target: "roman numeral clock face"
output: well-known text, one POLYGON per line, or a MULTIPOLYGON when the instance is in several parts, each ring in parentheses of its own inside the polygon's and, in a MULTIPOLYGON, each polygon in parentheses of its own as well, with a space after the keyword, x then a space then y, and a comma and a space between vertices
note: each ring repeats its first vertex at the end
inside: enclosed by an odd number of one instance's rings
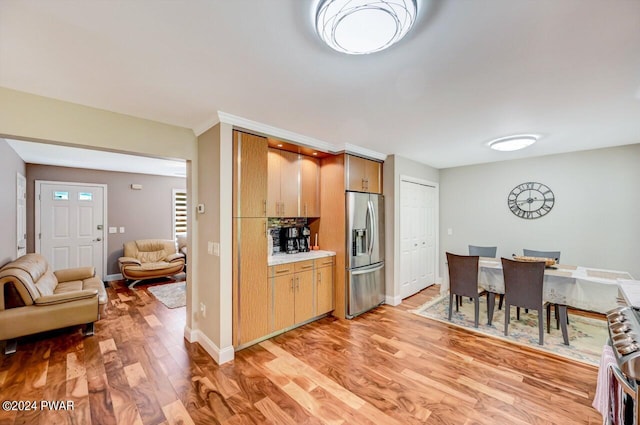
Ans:
POLYGON ((543 216, 550 212, 555 202, 554 195, 550 188, 543 184, 535 182, 526 182, 518 185, 508 194, 508 205, 512 213, 521 218, 526 219, 535 219, 543 216))

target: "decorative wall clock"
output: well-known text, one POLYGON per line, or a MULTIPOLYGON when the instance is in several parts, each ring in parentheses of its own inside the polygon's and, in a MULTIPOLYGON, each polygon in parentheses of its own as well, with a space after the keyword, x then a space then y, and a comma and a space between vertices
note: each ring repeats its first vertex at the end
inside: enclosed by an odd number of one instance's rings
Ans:
POLYGON ((513 214, 524 219, 534 219, 542 217, 551 211, 555 201, 554 194, 550 188, 543 184, 535 182, 526 182, 520 184, 510 191, 507 199, 509 208, 513 214))

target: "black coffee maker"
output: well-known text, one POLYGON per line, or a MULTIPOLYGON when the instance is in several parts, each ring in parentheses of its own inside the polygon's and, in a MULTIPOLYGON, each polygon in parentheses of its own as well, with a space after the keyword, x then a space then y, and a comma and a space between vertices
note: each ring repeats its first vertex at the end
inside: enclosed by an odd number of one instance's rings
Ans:
POLYGON ((299 228, 298 246, 300 252, 309 252, 310 250, 310 234, 311 236, 310 228, 306 226, 304 226, 299 228))
POLYGON ((282 228, 280 237, 281 243, 281 250, 289 254, 294 254, 300 252, 299 247, 299 232, 298 228, 294 227, 289 227, 285 228, 282 228))

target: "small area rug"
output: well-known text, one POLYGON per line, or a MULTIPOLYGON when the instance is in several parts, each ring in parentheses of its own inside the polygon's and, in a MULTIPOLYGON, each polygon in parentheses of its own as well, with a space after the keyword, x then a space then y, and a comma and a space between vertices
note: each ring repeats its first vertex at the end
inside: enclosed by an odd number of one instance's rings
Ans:
POLYGON ((186 306, 186 282, 178 282, 174 283, 148 287, 148 291, 152 293, 156 298, 169 308, 177 308, 186 306))
MULTIPOLYGON (((547 333, 545 323, 544 346, 538 345, 538 330, 537 311, 526 313, 521 309, 521 320, 516 320, 516 308, 512 306, 508 337, 504 335, 504 310, 498 310, 497 302, 491 326, 487 325, 487 312, 486 297, 480 298, 480 316, 478 329, 474 328, 474 303, 469 298, 465 298, 459 313, 454 310, 451 323, 448 319, 449 295, 437 297, 411 312, 418 315, 463 328, 467 330, 498 338, 534 349, 548 352, 577 361, 598 366, 602 350, 608 338, 608 333, 606 321, 569 313, 568 333, 570 346, 563 345, 562 332, 556 328, 556 321, 552 310, 551 321, 551 333, 547 333)), ((546 320, 546 312, 543 311, 543 320, 546 320)))

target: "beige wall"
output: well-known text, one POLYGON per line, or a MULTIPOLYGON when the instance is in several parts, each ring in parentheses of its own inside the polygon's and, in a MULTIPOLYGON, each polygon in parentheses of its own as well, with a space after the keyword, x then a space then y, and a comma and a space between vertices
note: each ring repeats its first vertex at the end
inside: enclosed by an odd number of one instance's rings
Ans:
POLYGON ((174 126, 121 114, 7 89, 0 87, 0 135, 36 140, 91 147, 114 151, 136 153, 168 158, 194 159, 195 154, 195 136, 191 129, 174 126))
POLYGON ((6 141, 0 138, 0 193, 2 193, 2 202, 0 202, 0 223, 2 223, 2 236, 0 239, 0 267, 10 261, 16 259, 17 243, 17 238, 16 225, 17 221, 16 212, 17 207, 16 202, 16 192, 17 172, 25 177, 25 164, 22 160, 13 150, 6 141))
POLYGON ((209 341, 201 341, 205 344, 212 343, 214 347, 209 347, 217 361, 223 362, 233 358, 232 335, 232 300, 231 289, 232 283, 231 274, 232 262, 231 258, 232 224, 232 127, 221 122, 198 137, 198 152, 199 164, 197 179, 199 183, 198 202, 205 204, 205 213, 196 215, 195 219, 198 223, 197 243, 199 260, 198 278, 196 288, 200 303, 205 303, 207 314, 205 318, 199 311, 194 311, 192 316, 194 327, 206 335, 209 341), (220 257, 208 253, 208 243, 220 243, 220 257))
POLYGON ((107 220, 104 224, 106 230, 110 227, 124 227, 126 233, 106 234, 108 242, 107 251, 107 274, 119 274, 118 259, 122 254, 123 245, 126 241, 141 239, 173 239, 172 230, 172 216, 173 212, 172 199, 173 189, 186 189, 186 182, 185 178, 73 168, 31 164, 27 164, 27 226, 28 252, 34 252, 35 243, 34 230, 35 180, 107 184, 107 220), (130 186, 135 183, 143 186, 142 190, 132 190, 130 186))

